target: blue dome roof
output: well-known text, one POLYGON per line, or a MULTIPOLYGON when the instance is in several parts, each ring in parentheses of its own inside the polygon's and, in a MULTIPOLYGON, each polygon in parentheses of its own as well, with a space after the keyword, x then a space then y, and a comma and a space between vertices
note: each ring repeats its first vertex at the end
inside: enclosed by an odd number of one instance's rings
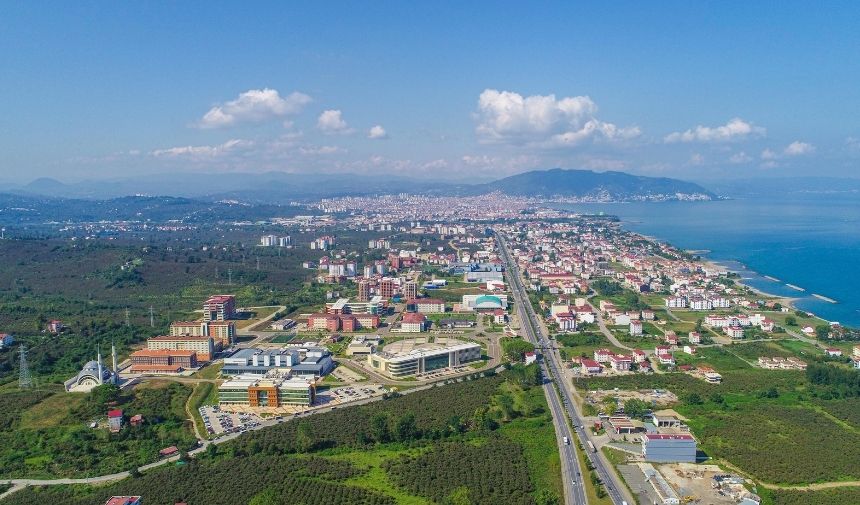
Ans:
POLYGON ((479 308, 489 308, 487 307, 501 308, 503 304, 500 298, 496 296, 488 295, 483 295, 476 298, 475 302, 475 306, 479 308))

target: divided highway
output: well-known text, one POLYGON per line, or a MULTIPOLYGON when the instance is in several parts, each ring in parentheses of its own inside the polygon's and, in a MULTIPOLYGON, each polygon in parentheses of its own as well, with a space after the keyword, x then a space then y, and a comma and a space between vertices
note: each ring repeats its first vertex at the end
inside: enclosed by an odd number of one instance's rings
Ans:
MULTIPOLYGON (((559 410, 568 414, 583 448, 587 448, 589 440, 582 418, 576 410, 571 391, 572 385, 565 380, 555 353, 551 351, 543 355, 541 361, 545 377, 553 379, 562 398, 563 408, 560 404, 558 396, 551 382, 544 386, 549 388, 547 395, 556 425, 556 432, 560 430, 559 417, 564 435, 570 437, 568 425, 563 415, 559 415, 559 410)), ((549 345, 548 336, 544 335, 536 315, 527 296, 518 267, 511 257, 504 239, 500 234, 496 233, 501 253, 506 263, 509 281, 514 300, 517 305, 523 327, 528 338, 539 349, 549 345)), ((598 476, 604 484, 607 492, 613 503, 617 505, 635 503, 624 485, 617 477, 601 454, 591 453, 586 450, 586 455, 594 466, 598 476)), ((573 495, 573 500, 566 496, 566 503, 587 503, 583 486, 583 476, 572 445, 567 445, 562 453, 563 471, 566 463, 568 469, 564 472, 565 492, 573 495)))

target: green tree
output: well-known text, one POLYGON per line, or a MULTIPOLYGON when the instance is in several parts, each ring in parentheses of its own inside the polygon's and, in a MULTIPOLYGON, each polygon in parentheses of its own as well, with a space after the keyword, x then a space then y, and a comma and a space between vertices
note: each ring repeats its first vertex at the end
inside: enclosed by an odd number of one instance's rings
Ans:
POLYGON ((625 413, 632 418, 640 418, 644 416, 649 410, 648 405, 645 401, 635 398, 627 400, 624 404, 624 409, 625 413))
POLYGON ((785 324, 788 326, 797 326, 797 321, 795 317, 793 316, 787 316, 785 320, 785 324))
POLYGON ((686 398, 685 402, 689 405, 700 405, 704 402, 703 401, 701 397, 698 393, 690 393, 686 398))
POLYGON ((378 443, 384 443, 390 441, 389 424, 388 417, 384 414, 380 413, 373 416, 370 421, 372 438, 378 443))
POLYGON ((247 505, 278 505, 281 503, 279 495, 274 489, 268 488, 253 496, 247 505))
POLYGON ((312 429, 309 423, 305 422, 301 422, 297 428, 295 441, 296 445, 296 449, 300 452, 308 452, 312 450, 315 444, 315 440, 312 429))
POLYGON ((417 437, 418 433, 414 414, 410 412, 399 417, 396 422, 394 432, 397 441, 403 442, 411 440, 417 437))

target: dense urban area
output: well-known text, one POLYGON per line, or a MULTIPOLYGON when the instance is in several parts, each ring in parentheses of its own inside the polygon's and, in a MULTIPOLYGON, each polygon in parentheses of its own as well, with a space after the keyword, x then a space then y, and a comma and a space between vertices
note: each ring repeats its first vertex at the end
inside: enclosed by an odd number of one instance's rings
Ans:
POLYGON ((18 216, 38 211, 12 203, 0 210, 21 224, 4 227, 0 252, 0 504, 328 504, 807 504, 860 503, 860 333, 793 307, 791 301, 757 292, 721 265, 625 229, 611 216, 577 214, 532 199, 495 192, 476 196, 443 197, 405 194, 331 198, 279 207, 223 201, 206 205, 135 196, 117 205, 117 219, 73 218, 25 221, 18 216))

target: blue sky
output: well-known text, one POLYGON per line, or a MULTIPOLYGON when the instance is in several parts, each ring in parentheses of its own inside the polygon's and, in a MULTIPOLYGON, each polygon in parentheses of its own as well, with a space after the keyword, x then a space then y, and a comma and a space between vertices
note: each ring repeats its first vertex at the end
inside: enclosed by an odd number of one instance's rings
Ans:
POLYGON ((727 2, 638 2, 605 4, 469 2, 364 2, 316 4, 196 2, 61 2, 40 4, 3 2, 0 13, 0 180, 23 182, 45 175, 67 181, 181 171, 212 173, 230 171, 348 172, 371 176, 389 174, 459 178, 500 176, 531 169, 558 166, 691 178, 805 175, 857 176, 860 151, 860 7, 857 3, 727 2))

